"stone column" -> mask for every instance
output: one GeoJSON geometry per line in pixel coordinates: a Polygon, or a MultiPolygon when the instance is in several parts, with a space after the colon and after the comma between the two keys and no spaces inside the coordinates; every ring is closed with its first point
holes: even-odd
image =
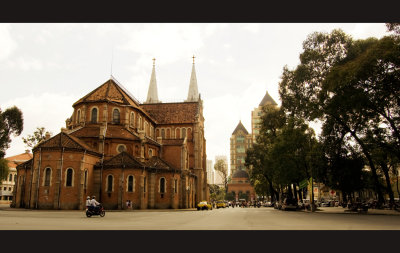
{"type": "Polygon", "coordinates": [[[142,209],[146,209],[145,203],[145,199],[144,194],[145,194],[144,189],[144,180],[145,176],[143,175],[141,175],[140,178],[139,190],[140,198],[139,208],[142,209]]]}

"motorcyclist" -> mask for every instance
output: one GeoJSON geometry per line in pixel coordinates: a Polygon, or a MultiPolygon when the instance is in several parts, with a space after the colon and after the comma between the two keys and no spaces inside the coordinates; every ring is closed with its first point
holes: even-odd
{"type": "Polygon", "coordinates": [[[95,196],[92,196],[92,200],[91,198],[90,203],[94,211],[98,211],[100,203],[96,201],[95,196]]]}
{"type": "Polygon", "coordinates": [[[90,196],[87,196],[86,201],[86,206],[89,210],[90,209],[91,203],[91,201],[90,196]]]}

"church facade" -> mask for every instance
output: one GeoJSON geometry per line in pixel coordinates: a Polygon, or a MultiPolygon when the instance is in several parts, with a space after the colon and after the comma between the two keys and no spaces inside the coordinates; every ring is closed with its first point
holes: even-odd
{"type": "Polygon", "coordinates": [[[17,179],[12,206],[19,208],[56,209],[84,209],[86,196],[94,196],[107,209],[126,209],[126,201],[131,200],[133,209],[174,208],[194,208],[198,202],[209,199],[209,192],[207,184],[206,159],[206,141],[204,135],[203,103],[197,90],[197,84],[194,61],[192,68],[188,97],[184,102],[162,103],[158,99],[154,61],[146,103],[141,103],[113,77],[73,104],[73,115],[66,120],[66,128],[53,137],[49,136],[33,148],[33,158],[17,166],[17,179]]]}

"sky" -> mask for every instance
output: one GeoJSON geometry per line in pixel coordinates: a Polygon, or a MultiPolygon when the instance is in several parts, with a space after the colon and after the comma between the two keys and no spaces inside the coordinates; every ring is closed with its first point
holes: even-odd
{"type": "Polygon", "coordinates": [[[146,100],[154,57],[159,100],[163,102],[183,102],[187,97],[194,54],[198,89],[203,101],[205,124],[207,159],[215,161],[215,156],[224,155],[229,159],[230,148],[229,139],[240,120],[247,130],[251,133],[251,111],[258,106],[267,91],[280,106],[278,87],[284,66],[294,69],[298,65],[303,41],[313,32],[328,32],[340,28],[354,39],[364,39],[370,37],[380,38],[388,33],[385,24],[380,23],[248,23],[55,23],[26,24],[22,23],[0,23],[0,107],[2,111],[14,105],[23,111],[24,129],[21,135],[13,138],[5,157],[23,153],[27,148],[21,139],[34,132],[37,127],[44,127],[56,136],[65,125],[65,120],[73,114],[72,104],[108,80],[112,74],[140,103],[146,100]]]}

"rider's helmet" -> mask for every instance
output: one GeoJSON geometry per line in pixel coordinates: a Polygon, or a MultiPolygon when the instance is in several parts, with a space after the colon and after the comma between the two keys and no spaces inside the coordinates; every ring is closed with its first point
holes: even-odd
{"type": "Polygon", "coordinates": [[[87,196],[87,199],[90,199],[90,196],[87,196]]]}
{"type": "Polygon", "coordinates": [[[95,196],[92,196],[92,199],[95,199],[95,196]]]}

